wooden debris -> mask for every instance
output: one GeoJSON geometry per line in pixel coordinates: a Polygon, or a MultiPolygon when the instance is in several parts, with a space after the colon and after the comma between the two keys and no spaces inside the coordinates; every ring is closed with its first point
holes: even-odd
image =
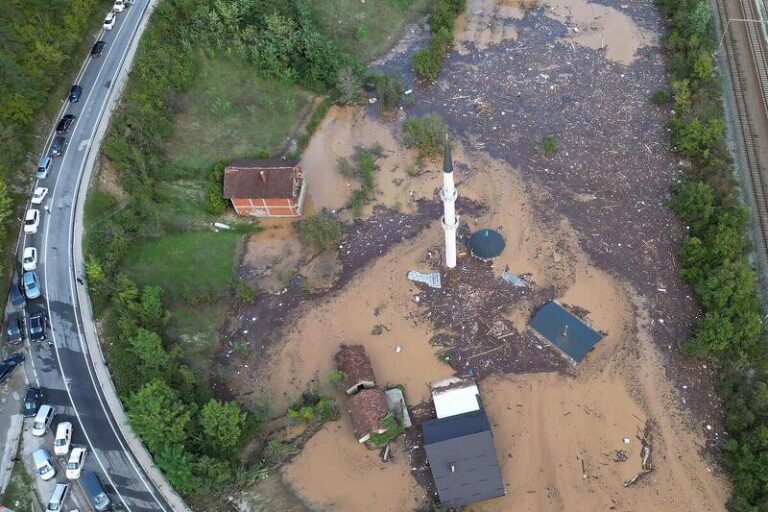
{"type": "Polygon", "coordinates": [[[640,440],[642,447],[640,452],[641,462],[641,471],[630,479],[624,482],[624,487],[628,487],[635,484],[642,478],[654,470],[651,459],[653,422],[651,420],[647,420],[643,431],[638,433],[636,437],[640,440]]]}

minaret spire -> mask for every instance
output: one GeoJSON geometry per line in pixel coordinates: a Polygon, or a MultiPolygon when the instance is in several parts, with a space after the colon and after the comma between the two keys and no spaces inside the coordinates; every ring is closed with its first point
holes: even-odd
{"type": "Polygon", "coordinates": [[[444,205],[444,215],[442,220],[442,224],[445,236],[445,263],[448,268],[455,268],[456,264],[456,233],[458,225],[458,218],[455,212],[455,203],[457,196],[457,192],[454,185],[453,166],[448,136],[446,133],[444,150],[443,173],[443,187],[440,195],[444,205]]]}

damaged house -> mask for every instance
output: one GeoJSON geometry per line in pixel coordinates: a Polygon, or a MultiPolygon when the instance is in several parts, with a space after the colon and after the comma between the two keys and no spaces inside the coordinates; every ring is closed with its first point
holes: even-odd
{"type": "Polygon", "coordinates": [[[344,373],[344,378],[341,384],[347,395],[352,395],[363,389],[371,388],[375,388],[375,378],[372,366],[365,349],[362,345],[350,345],[342,344],[340,350],[335,354],[335,359],[338,370],[344,373]]]}
{"type": "Polygon", "coordinates": [[[354,434],[360,443],[365,443],[369,441],[372,433],[382,434],[388,430],[382,426],[382,420],[388,415],[389,410],[384,391],[380,389],[375,388],[371,389],[364,389],[351,396],[346,405],[347,411],[349,413],[354,434]]]}
{"type": "Polygon", "coordinates": [[[447,507],[458,507],[507,494],[501,476],[489,422],[481,403],[477,386],[474,382],[455,378],[451,378],[432,384],[433,398],[438,418],[422,423],[425,449],[441,505],[447,507]]]}

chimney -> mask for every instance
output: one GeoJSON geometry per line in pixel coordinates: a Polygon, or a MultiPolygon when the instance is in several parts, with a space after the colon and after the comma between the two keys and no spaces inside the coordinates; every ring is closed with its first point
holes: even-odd
{"type": "Polygon", "coordinates": [[[259,173],[262,180],[265,184],[267,181],[266,174],[264,170],[260,170],[259,173]]]}

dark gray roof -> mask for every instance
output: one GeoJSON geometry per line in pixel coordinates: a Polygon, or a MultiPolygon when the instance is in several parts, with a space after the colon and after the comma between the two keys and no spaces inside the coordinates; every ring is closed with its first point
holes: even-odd
{"type": "Polygon", "coordinates": [[[555,300],[541,307],[536,313],[528,325],[537,333],[556,348],[560,350],[574,362],[580,362],[599,340],[603,337],[579,318],[567,310],[555,300]]]}
{"type": "Polygon", "coordinates": [[[457,507],[504,495],[505,491],[501,477],[490,428],[484,409],[435,420],[426,421],[422,425],[426,453],[437,488],[441,504],[448,507],[457,507]]]}
{"type": "Polygon", "coordinates": [[[473,256],[482,260],[489,260],[500,255],[505,247],[505,242],[500,233],[492,229],[484,228],[473,233],[468,240],[467,244],[473,256]]]}

